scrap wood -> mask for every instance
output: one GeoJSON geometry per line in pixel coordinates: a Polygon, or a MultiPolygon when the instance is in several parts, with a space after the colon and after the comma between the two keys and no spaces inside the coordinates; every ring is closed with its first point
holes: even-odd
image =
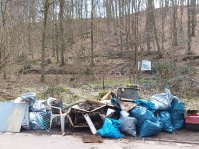
{"type": "Polygon", "coordinates": [[[83,142],[86,143],[103,143],[103,138],[101,136],[97,135],[86,135],[88,136],[83,136],[83,142]]]}
{"type": "Polygon", "coordinates": [[[80,103],[85,102],[85,100],[81,101],[79,101],[68,105],[62,110],[67,110],[72,107],[80,103]]]}
{"type": "Polygon", "coordinates": [[[132,109],[137,106],[134,102],[127,102],[129,101],[125,102],[127,101],[121,101],[120,99],[119,103],[120,102],[121,109],[124,111],[130,111],[128,110],[132,109]]]}
{"type": "Polygon", "coordinates": [[[99,105],[103,105],[105,104],[97,100],[91,99],[87,99],[88,102],[99,105]]]}

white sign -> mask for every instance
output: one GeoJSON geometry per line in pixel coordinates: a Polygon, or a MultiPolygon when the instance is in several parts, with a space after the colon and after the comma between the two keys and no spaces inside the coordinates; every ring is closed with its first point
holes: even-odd
{"type": "MultiPolygon", "coordinates": [[[[142,60],[141,70],[145,71],[146,70],[151,70],[151,61],[149,60],[142,60]]],[[[138,62],[138,69],[139,71],[140,62],[138,62]]]]}

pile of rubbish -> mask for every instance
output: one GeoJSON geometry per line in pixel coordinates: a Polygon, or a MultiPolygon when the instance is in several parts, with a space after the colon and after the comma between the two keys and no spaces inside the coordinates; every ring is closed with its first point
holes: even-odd
{"type": "Polygon", "coordinates": [[[140,99],[139,90],[137,89],[130,93],[125,92],[120,89],[118,94],[110,92],[103,97],[101,101],[95,100],[86,100],[77,102],[70,105],[64,105],[63,101],[53,98],[52,97],[46,100],[38,100],[35,92],[30,92],[23,94],[12,102],[0,103],[0,120],[4,122],[0,124],[0,131],[4,131],[19,132],[21,128],[26,129],[32,129],[34,130],[43,129],[49,132],[51,127],[60,126],[61,124],[62,131],[64,134],[64,127],[90,127],[92,134],[98,134],[106,138],[122,138],[124,135],[131,136],[147,137],[157,135],[161,130],[172,134],[176,130],[181,129],[185,126],[184,109],[184,103],[179,101],[178,96],[173,96],[169,89],[166,88],[164,93],[155,94],[149,99],[140,99]],[[9,117],[16,114],[21,116],[17,119],[13,119],[9,117]],[[16,128],[7,126],[17,122],[16,128]],[[8,108],[3,108],[4,107],[10,107],[8,108]]]}
{"type": "Polygon", "coordinates": [[[174,130],[182,129],[184,126],[184,103],[180,102],[179,101],[178,97],[172,95],[169,89],[165,89],[165,93],[161,93],[153,95],[149,100],[141,99],[136,99],[134,100],[117,97],[119,98],[111,98],[110,100],[115,102],[117,107],[116,114],[117,112],[118,119],[105,118],[104,123],[101,129],[97,130],[97,133],[103,137],[114,138],[121,138],[125,135],[132,136],[147,137],[157,135],[160,131],[164,131],[168,133],[173,133],[174,130]],[[132,108],[123,110],[123,106],[121,105],[125,102],[132,103],[132,108]]]}

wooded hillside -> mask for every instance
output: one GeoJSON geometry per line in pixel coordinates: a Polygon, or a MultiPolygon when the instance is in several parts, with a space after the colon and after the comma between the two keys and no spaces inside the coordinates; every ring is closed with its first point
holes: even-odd
{"type": "MultiPolygon", "coordinates": [[[[143,85],[146,89],[154,88],[161,90],[166,87],[172,88],[174,92],[183,95],[199,95],[199,34],[198,36],[199,29],[198,25],[199,13],[198,0],[0,0],[0,33],[0,68],[2,84],[1,84],[1,90],[8,86],[2,83],[12,81],[18,83],[26,77],[26,85],[33,82],[42,83],[50,82],[49,86],[56,82],[57,76],[63,84],[64,81],[73,86],[78,87],[94,80],[102,80],[102,88],[106,88],[105,80],[116,77],[115,81],[125,77],[129,83],[135,83],[143,85]],[[152,60],[152,71],[142,72],[138,70],[138,61],[145,60],[152,60]],[[149,83],[151,86],[144,86],[145,83],[149,83]],[[49,75],[56,76],[49,79],[49,75]],[[60,79],[67,76],[64,80],[60,79]],[[153,85],[155,81],[156,86],[153,85]]],[[[17,86],[11,86],[11,88],[17,88],[17,86]]]]}

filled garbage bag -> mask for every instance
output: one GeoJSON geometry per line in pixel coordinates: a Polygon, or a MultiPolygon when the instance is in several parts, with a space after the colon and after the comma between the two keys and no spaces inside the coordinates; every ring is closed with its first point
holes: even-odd
{"type": "Polygon", "coordinates": [[[154,122],[158,121],[157,120],[157,119],[152,112],[147,109],[148,108],[142,107],[136,107],[131,110],[131,115],[136,118],[138,122],[137,126],[138,132],[140,128],[143,123],[147,120],[154,122]]]}
{"type": "Polygon", "coordinates": [[[172,127],[173,125],[173,130],[175,130],[182,129],[184,126],[184,103],[182,102],[178,102],[178,100],[177,99],[173,99],[172,104],[171,102],[171,107],[169,111],[171,117],[172,127]]]}
{"type": "Polygon", "coordinates": [[[30,107],[30,111],[33,112],[46,112],[46,107],[44,103],[47,101],[44,100],[36,100],[33,105],[33,106],[30,107]]]}
{"type": "Polygon", "coordinates": [[[37,97],[35,92],[29,92],[22,94],[20,98],[24,101],[28,102],[29,104],[29,111],[32,112],[46,112],[46,107],[44,103],[47,101],[43,100],[37,100],[37,97]]]}
{"type": "Polygon", "coordinates": [[[136,136],[136,128],[137,120],[134,118],[129,116],[129,113],[125,111],[121,111],[120,114],[119,122],[121,123],[121,127],[120,125],[119,130],[123,132],[128,135],[132,136],[136,136]]]}
{"type": "Polygon", "coordinates": [[[114,105],[116,111],[116,115],[118,119],[120,116],[120,111],[122,111],[120,104],[117,98],[111,98],[111,104],[114,105]]]}
{"type": "Polygon", "coordinates": [[[151,122],[150,120],[146,120],[142,125],[139,132],[139,136],[142,137],[146,137],[153,136],[159,133],[160,129],[161,131],[162,126],[161,122],[157,121],[158,122],[151,122]]]}
{"type": "Polygon", "coordinates": [[[49,130],[50,128],[50,118],[51,116],[50,111],[45,111],[47,112],[30,112],[30,123],[31,129],[37,130],[44,129],[49,130]]]}
{"type": "Polygon", "coordinates": [[[24,102],[25,101],[29,102],[29,105],[31,108],[37,99],[36,93],[34,92],[28,92],[23,94],[22,93],[21,98],[24,102]]]}
{"type": "Polygon", "coordinates": [[[104,124],[103,124],[102,128],[97,130],[97,134],[99,134],[103,137],[108,138],[122,138],[122,136],[120,132],[119,128],[121,125],[121,123],[117,120],[109,118],[105,118],[104,120],[104,124]]]}
{"type": "Polygon", "coordinates": [[[32,129],[36,130],[40,130],[45,128],[44,127],[40,121],[39,122],[39,117],[37,112],[30,112],[30,124],[32,128],[32,129]]]}
{"type": "Polygon", "coordinates": [[[139,106],[145,107],[146,108],[150,111],[154,113],[156,110],[155,104],[149,100],[141,99],[137,99],[136,101],[135,99],[135,104],[139,106]]]}
{"type": "Polygon", "coordinates": [[[167,110],[171,107],[171,103],[173,99],[173,95],[171,94],[170,90],[166,88],[165,91],[165,93],[161,93],[155,94],[150,98],[150,101],[154,103],[156,109],[159,110],[167,110]]]}
{"type": "Polygon", "coordinates": [[[172,133],[173,132],[173,128],[171,120],[171,117],[168,111],[160,111],[157,116],[157,117],[160,123],[161,121],[162,125],[162,130],[168,133],[172,133]]]}

